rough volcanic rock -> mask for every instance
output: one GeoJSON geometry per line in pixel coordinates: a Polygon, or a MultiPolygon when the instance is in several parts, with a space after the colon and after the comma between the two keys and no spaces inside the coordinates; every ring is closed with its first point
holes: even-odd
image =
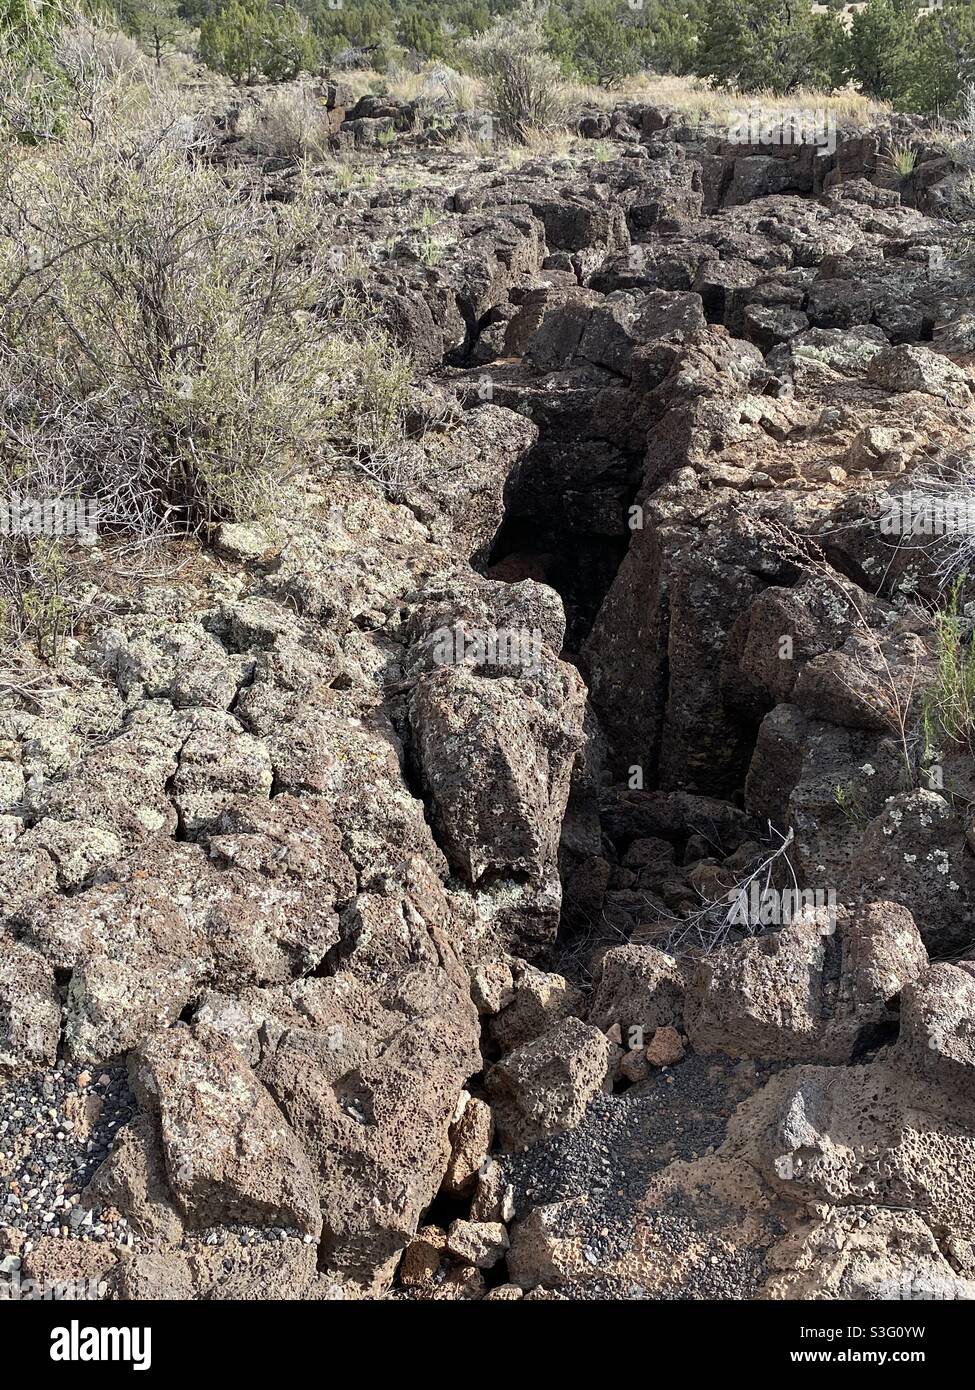
{"type": "Polygon", "coordinates": [[[138,1049],[133,1061],[133,1080],[144,1107],[158,1113],[168,1182],[178,1205],[192,1225],[203,1227],[219,1221],[291,1226],[317,1237],[321,1230],[321,1215],[312,1168],[296,1137],[261,1082],[226,1040],[199,1024],[193,1028],[173,1028],[150,1039],[138,1049]]]}
{"type": "Polygon", "coordinates": [[[600,1032],[570,1016],[538,1038],[514,1050],[487,1072],[487,1084],[500,1134],[506,1148],[523,1147],[545,1135],[574,1128],[580,1122],[590,1099],[607,1087],[610,1052],[608,1041],[600,1032]]]}
{"type": "Polygon", "coordinates": [[[387,1277],[440,1186],[452,1155],[449,1128],[464,1084],[480,1067],[476,1009],[441,967],[413,966],[374,988],[348,974],[301,982],[267,1002],[273,1011],[262,1025],[270,1040],[256,1069],[295,1131],[312,1164],[323,1217],[323,1254],[329,1266],[367,1285],[387,1277]],[[349,1183],[349,1172],[362,1174],[361,1182],[349,1183]]]}
{"type": "Polygon", "coordinates": [[[61,1008],[53,970],[41,954],[27,946],[5,937],[0,942],[0,1069],[10,1070],[22,1067],[51,1066],[56,1058],[60,1034],[61,1008]]]}

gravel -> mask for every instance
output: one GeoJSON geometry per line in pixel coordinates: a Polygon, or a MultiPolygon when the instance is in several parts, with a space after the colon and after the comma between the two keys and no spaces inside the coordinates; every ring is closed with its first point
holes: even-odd
{"type": "Polygon", "coordinates": [[[52,1070],[12,1079],[0,1086],[0,1225],[10,1226],[30,1237],[57,1235],[70,1240],[110,1240],[122,1243],[133,1242],[124,1217],[113,1210],[90,1211],[81,1205],[80,1195],[99,1166],[107,1159],[120,1131],[136,1111],[125,1066],[85,1068],[60,1063],[52,1070]]]}
{"type": "Polygon", "coordinates": [[[746,1246],[732,1252],[713,1235],[728,1212],[717,1199],[691,1205],[679,1191],[671,1194],[657,1211],[643,1203],[652,1175],[676,1160],[694,1160],[714,1150],[722,1143],[730,1116],[743,1096],[764,1083],[774,1068],[767,1064],[742,1064],[725,1057],[700,1057],[690,1053],[685,1061],[618,1095],[596,1096],[579,1128],[503,1158],[506,1178],[513,1186],[516,1218],[521,1219],[534,1207],[586,1197],[582,1233],[578,1206],[566,1209],[563,1236],[583,1236],[583,1256],[593,1268],[593,1277],[576,1286],[560,1286],[560,1292],[575,1298],[639,1299],[649,1296],[641,1286],[599,1272],[601,1268],[622,1258],[629,1247],[635,1222],[651,1231],[662,1248],[678,1256],[694,1247],[703,1253],[680,1284],[652,1293],[655,1299],[740,1299],[752,1297],[766,1278],[762,1249],[746,1246]]]}

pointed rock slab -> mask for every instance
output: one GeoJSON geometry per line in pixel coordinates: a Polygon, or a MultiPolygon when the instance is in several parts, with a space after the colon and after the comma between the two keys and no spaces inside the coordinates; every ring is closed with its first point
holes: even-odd
{"type": "Polygon", "coordinates": [[[568,1017],[534,1040],[511,1052],[487,1073],[487,1086],[501,1138],[506,1148],[522,1149],[549,1135],[575,1129],[582,1120],[589,1102],[600,1092],[610,1088],[611,1044],[602,1033],[574,1017],[568,1017]]]}
{"type": "Polygon", "coordinates": [[[434,821],[449,859],[474,884],[487,872],[527,874],[536,882],[555,861],[574,759],[581,746],[585,688],[574,670],[547,655],[536,672],[519,679],[507,672],[481,673],[468,666],[443,666],[417,684],[409,708],[424,782],[433,807],[434,821]]]}
{"type": "Polygon", "coordinates": [[[440,1188],[451,1158],[450,1128],[464,1083],[481,1068],[478,1018],[466,980],[460,985],[443,969],[421,963],[368,982],[342,970],[330,978],[309,978],[264,998],[262,1078],[282,1108],[314,1165],[324,1224],[321,1255],[331,1271],[378,1291],[388,1286],[400,1256],[440,1188]]]}
{"type": "Polygon", "coordinates": [[[9,939],[0,941],[0,1070],[53,1065],[57,1055],[61,1017],[60,1002],[53,971],[48,963],[39,953],[27,946],[9,939]]]}
{"type": "Polygon", "coordinates": [[[270,1095],[231,1043],[204,1025],[178,1026],[148,1039],[137,1051],[131,1064],[133,1084],[144,1107],[159,1113],[167,1178],[177,1205],[195,1227],[228,1222],[294,1227],[317,1237],[321,1230],[321,1211],[309,1162],[296,1137],[270,1095]]]}

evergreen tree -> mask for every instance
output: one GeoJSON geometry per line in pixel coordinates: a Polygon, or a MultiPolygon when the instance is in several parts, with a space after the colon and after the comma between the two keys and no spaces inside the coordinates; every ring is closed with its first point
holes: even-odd
{"type": "Polygon", "coordinates": [[[207,66],[230,77],[237,84],[252,84],[261,74],[274,82],[288,80],[314,67],[317,61],[317,48],[301,15],[290,5],[270,5],[267,0],[230,0],[214,16],[201,22],[200,57],[207,66]]]}
{"type": "Polygon", "coordinates": [[[849,34],[845,42],[847,74],[860,91],[875,99],[894,102],[903,96],[910,68],[916,57],[918,24],[916,0],[868,0],[865,8],[854,16],[849,34]]]}
{"type": "Polygon", "coordinates": [[[912,62],[906,73],[902,90],[894,100],[899,109],[953,115],[964,93],[975,83],[975,4],[970,0],[946,0],[944,8],[921,14],[917,24],[915,49],[912,62]]]}
{"type": "Polygon", "coordinates": [[[843,42],[843,26],[833,13],[814,14],[809,0],[710,0],[705,14],[695,65],[698,75],[711,77],[721,84],[751,90],[765,89],[785,95],[805,85],[831,89],[836,83],[837,54],[843,42]]]}
{"type": "Polygon", "coordinates": [[[130,31],[152,55],[157,66],[161,65],[163,55],[173,44],[183,27],[177,0],[138,0],[131,11],[130,31]]]}

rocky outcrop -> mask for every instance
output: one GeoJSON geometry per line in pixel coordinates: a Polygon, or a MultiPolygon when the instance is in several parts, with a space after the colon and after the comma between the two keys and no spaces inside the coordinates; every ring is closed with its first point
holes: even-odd
{"type": "MultiPolygon", "coordinates": [[[[424,145],[423,190],[387,181],[331,196],[335,245],[369,252],[361,296],[410,357],[418,379],[398,471],[322,465],[274,528],[225,523],[186,573],[106,594],[64,653],[63,680],[42,699],[11,689],[0,698],[0,1113],[40,1094],[82,1187],[41,1237],[29,1145],[3,1145],[10,1225],[38,1270],[57,1268],[57,1246],[84,1249],[114,1298],[965,1298],[975,1281],[973,880],[970,730],[941,724],[948,632],[968,642],[967,588],[945,609],[946,540],[904,545],[881,520],[957,471],[975,424],[969,333],[975,287],[952,247],[971,179],[925,145],[913,178],[894,181],[884,158],[902,117],[874,130],[840,130],[835,151],[741,143],[646,105],[584,114],[573,150],[508,167],[452,154],[416,104],[323,92],[333,140],[397,170],[397,139],[424,145]]],[[[265,168],[267,195],[287,199],[289,176],[265,168]]],[[[245,153],[233,119],[219,158],[245,153]]]]}

